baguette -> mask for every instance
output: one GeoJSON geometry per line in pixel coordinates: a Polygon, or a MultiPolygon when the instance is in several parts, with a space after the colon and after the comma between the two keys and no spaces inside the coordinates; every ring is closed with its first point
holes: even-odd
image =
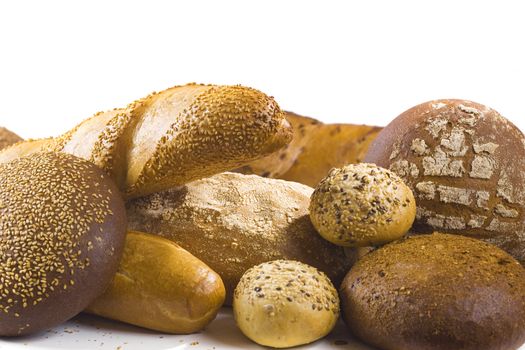
{"type": "Polygon", "coordinates": [[[3,127],[0,127],[0,150],[20,141],[22,141],[22,138],[16,134],[7,129],[3,127]]]}
{"type": "Polygon", "coordinates": [[[266,177],[275,178],[298,182],[314,187],[326,176],[331,168],[338,168],[348,164],[361,162],[371,143],[382,128],[373,126],[348,124],[324,124],[312,118],[302,116],[286,111],[286,118],[293,127],[293,139],[289,145],[270,155],[254,161],[234,171],[247,174],[255,174],[266,177]]]}
{"type": "Polygon", "coordinates": [[[69,153],[91,161],[106,171],[115,180],[125,197],[133,198],[182,185],[188,182],[234,168],[271,153],[286,145],[292,139],[292,130],[275,101],[257,90],[239,86],[221,86],[189,84],[171,88],[134,102],[126,108],[97,113],[60,137],[41,141],[34,141],[29,144],[20,143],[0,153],[0,162],[5,162],[26,154],[43,150],[69,153]]]}
{"type": "Polygon", "coordinates": [[[279,259],[297,260],[313,266],[324,272],[338,285],[351,265],[350,259],[346,257],[343,249],[323,239],[313,228],[308,215],[308,208],[313,188],[297,183],[234,173],[224,173],[192,182],[182,188],[153,194],[127,202],[128,225],[130,229],[157,234],[172,240],[204,262],[221,276],[226,287],[226,304],[230,305],[233,291],[245,271],[254,266],[267,261],[279,259]]]}
{"type": "Polygon", "coordinates": [[[194,333],[202,329],[213,320],[224,301],[225,291],[221,278],[201,261],[173,242],[160,237],[143,233],[130,231],[127,236],[123,256],[117,273],[108,289],[87,308],[86,312],[121,321],[142,327],[167,333],[182,334],[194,333]]]}

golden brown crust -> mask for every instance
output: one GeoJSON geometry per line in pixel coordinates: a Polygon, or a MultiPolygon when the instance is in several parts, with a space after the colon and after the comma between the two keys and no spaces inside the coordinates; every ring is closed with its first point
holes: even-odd
{"type": "Polygon", "coordinates": [[[435,234],[415,236],[394,242],[364,256],[357,262],[345,278],[341,288],[341,299],[344,318],[352,332],[364,341],[382,349],[427,350],[479,350],[505,350],[518,348],[525,340],[525,269],[511,256],[494,246],[481,241],[456,235],[435,234]]]}
{"type": "Polygon", "coordinates": [[[220,277],[201,261],[173,242],[158,236],[130,231],[127,236],[123,255],[117,273],[108,289],[87,308],[87,312],[166,333],[183,334],[198,332],[214,319],[225,298],[225,289],[220,277]]]}
{"type": "Polygon", "coordinates": [[[411,227],[415,217],[416,206],[412,191],[407,186],[397,175],[390,171],[372,164],[362,163],[346,165],[342,168],[334,168],[318,185],[311,197],[310,210],[310,217],[315,228],[326,239],[335,244],[348,247],[362,247],[380,245],[402,237],[411,227]]]}
{"type": "Polygon", "coordinates": [[[290,112],[286,112],[286,118],[292,126],[294,135],[289,145],[266,157],[252,162],[236,171],[248,174],[256,174],[262,176],[299,182],[314,187],[325,177],[330,169],[336,167],[341,167],[347,164],[358,163],[362,161],[369,145],[382,128],[372,126],[348,124],[324,124],[312,118],[306,117],[290,112]]]}
{"type": "Polygon", "coordinates": [[[0,150],[23,140],[21,137],[7,129],[3,127],[0,127],[0,150]]]}
{"type": "Polygon", "coordinates": [[[244,272],[248,269],[260,263],[277,259],[287,259],[298,260],[313,266],[324,272],[338,285],[350,266],[342,248],[336,246],[321,238],[312,226],[308,214],[309,199],[312,189],[302,184],[233,173],[223,173],[212,177],[192,182],[179,189],[158,193],[127,202],[129,225],[130,229],[157,234],[174,241],[203,261],[221,276],[225,284],[227,293],[227,304],[231,303],[232,292],[244,272]]]}
{"type": "Polygon", "coordinates": [[[242,277],[235,290],[233,306],[233,310],[236,323],[241,330],[248,338],[261,345],[279,348],[291,347],[310,343],[327,335],[334,327],[339,317],[339,298],[336,290],[326,275],[315,268],[297,261],[285,260],[276,260],[260,264],[248,270],[242,277]]]}
{"type": "Polygon", "coordinates": [[[437,100],[421,104],[406,111],[389,124],[380,134],[371,146],[365,160],[392,170],[401,176],[414,193],[417,201],[417,216],[413,231],[425,233],[440,230],[475,237],[497,245],[521,261],[525,260],[525,138],[520,130],[494,110],[474,102],[462,100],[437,100]]]}

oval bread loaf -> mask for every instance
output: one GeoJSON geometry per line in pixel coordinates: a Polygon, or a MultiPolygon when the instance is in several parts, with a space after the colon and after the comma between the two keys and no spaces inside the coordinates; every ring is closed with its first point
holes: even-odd
{"type": "Polygon", "coordinates": [[[168,333],[185,334],[199,331],[214,319],[225,298],[225,289],[220,277],[201,261],[173,242],[158,236],[130,231],[127,236],[123,256],[116,275],[108,289],[87,307],[87,312],[146,328],[168,333]]]}
{"type": "Polygon", "coordinates": [[[254,266],[264,262],[280,259],[298,260],[315,267],[324,272],[338,285],[350,267],[350,259],[346,258],[343,248],[336,246],[320,237],[311,224],[308,214],[309,199],[313,189],[303,184],[234,173],[223,173],[212,177],[192,182],[180,189],[158,193],[128,202],[127,209],[130,229],[158,234],[174,241],[203,261],[222,277],[226,287],[227,295],[226,303],[230,304],[233,291],[245,271],[254,266]]]}

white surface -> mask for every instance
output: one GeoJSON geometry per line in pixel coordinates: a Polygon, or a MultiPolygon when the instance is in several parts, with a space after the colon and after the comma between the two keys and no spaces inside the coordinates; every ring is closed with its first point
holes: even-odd
{"type": "MultiPolygon", "coordinates": [[[[21,1],[0,2],[0,123],[28,139],[60,134],[97,111],[122,106],[153,91],[193,81],[205,83],[240,84],[254,87],[274,96],[282,108],[330,122],[362,123],[384,125],[409,107],[431,99],[452,97],[470,99],[493,107],[525,130],[525,46],[522,39],[525,27],[521,1],[418,1],[283,1],[275,0],[253,1],[100,1],[21,1]]],[[[184,337],[164,336],[139,329],[88,317],[82,317],[41,336],[21,339],[0,339],[0,349],[118,349],[197,349],[256,348],[236,331],[230,318],[221,316],[206,333],[184,337]]],[[[333,341],[344,336],[337,335],[312,346],[321,349],[365,349],[350,345],[333,347],[333,341]]]]}
{"type": "Polygon", "coordinates": [[[148,1],[37,1],[0,1],[0,123],[27,137],[42,137],[62,133],[97,111],[122,106],[153,91],[193,81],[207,83],[242,84],[254,87],[274,96],[283,108],[331,122],[335,121],[384,125],[409,107],[431,99],[455,97],[474,100],[494,108],[514,122],[525,119],[525,59],[523,1],[448,0],[430,1],[409,0],[383,1],[236,0],[148,1]]]}
{"type": "MultiPolygon", "coordinates": [[[[65,349],[86,350],[90,349],[111,350],[180,350],[184,349],[201,350],[242,349],[246,350],[263,348],[245,338],[235,325],[231,309],[225,307],[204,332],[197,334],[183,336],[179,335],[168,335],[150,331],[89,315],[81,315],[63,325],[30,337],[8,339],[0,337],[0,350],[28,350],[65,349]]],[[[324,339],[303,347],[297,347],[293,349],[346,350],[373,350],[373,348],[361,344],[352,339],[345,330],[344,324],[340,322],[332,333],[324,339]]]]}

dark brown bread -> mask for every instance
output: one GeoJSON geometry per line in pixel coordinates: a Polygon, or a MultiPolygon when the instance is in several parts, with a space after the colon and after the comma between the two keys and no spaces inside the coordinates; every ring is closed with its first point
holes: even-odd
{"type": "Polygon", "coordinates": [[[3,127],[0,127],[0,150],[15,143],[23,140],[22,138],[9,130],[3,127]]]}
{"type": "Polygon", "coordinates": [[[518,348],[525,340],[525,269],[511,256],[494,246],[475,239],[450,234],[432,234],[415,236],[394,242],[366,255],[357,262],[345,278],[340,290],[344,318],[351,331],[364,341],[382,349],[395,350],[508,350],[518,348]]]}
{"type": "Polygon", "coordinates": [[[413,232],[428,233],[438,230],[479,238],[494,244],[507,251],[521,262],[525,262],[525,226],[524,222],[525,192],[525,138],[520,130],[494,110],[474,102],[459,100],[438,100],[421,104],[406,111],[385,127],[371,145],[364,160],[390,169],[400,175],[413,191],[417,201],[417,215],[413,232]]]}
{"type": "Polygon", "coordinates": [[[103,171],[91,163],[71,155],[48,153],[37,153],[0,165],[0,336],[13,336],[33,333],[56,325],[74,316],[81,311],[106,288],[117,270],[123,247],[126,230],[126,215],[123,201],[116,186],[103,171]]]}

